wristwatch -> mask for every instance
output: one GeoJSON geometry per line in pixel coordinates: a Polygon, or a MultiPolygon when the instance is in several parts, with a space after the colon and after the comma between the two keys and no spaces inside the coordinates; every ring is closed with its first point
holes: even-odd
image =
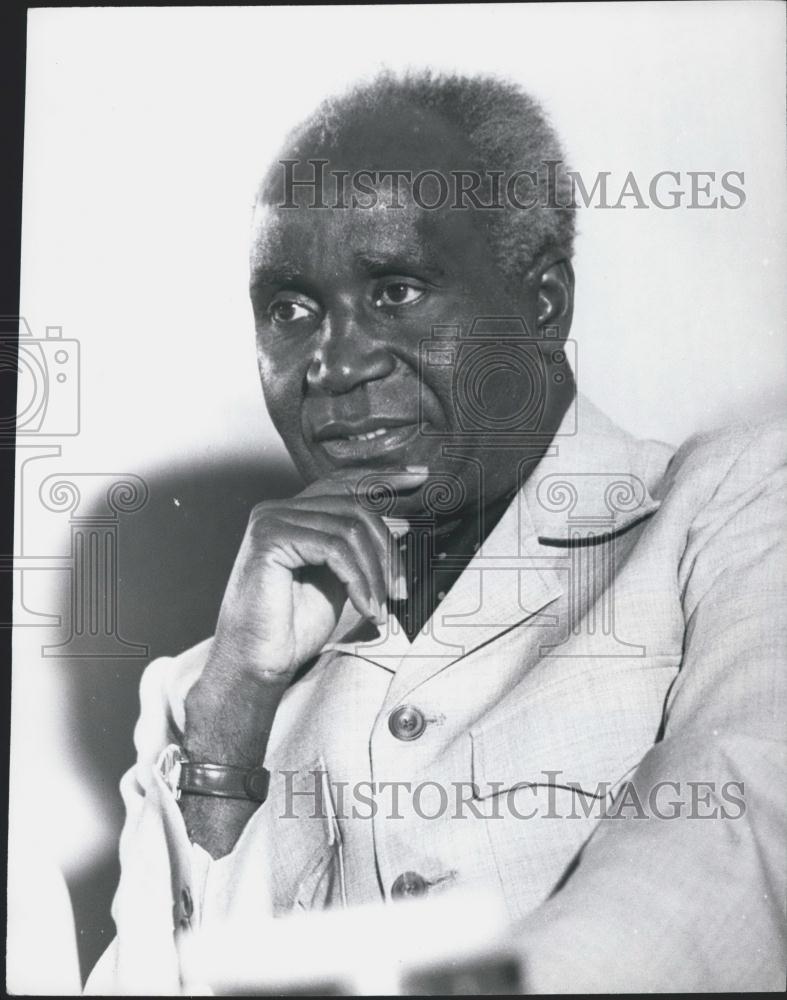
{"type": "Polygon", "coordinates": [[[190,761],[181,749],[180,756],[180,771],[177,784],[177,795],[189,794],[246,800],[262,803],[266,800],[269,787],[270,775],[267,769],[260,765],[250,769],[239,766],[190,761]]]}

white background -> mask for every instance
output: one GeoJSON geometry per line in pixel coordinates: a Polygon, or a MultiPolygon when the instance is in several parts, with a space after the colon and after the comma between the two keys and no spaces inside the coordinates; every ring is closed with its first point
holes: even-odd
{"type": "MultiPolygon", "coordinates": [[[[678,443],[697,428],[765,413],[782,402],[787,374],[784,331],[787,197],[784,168],[784,10],[780,3],[730,3],[182,9],[58,9],[29,11],[21,311],[38,337],[53,323],[82,345],[82,430],[46,470],[124,470],[144,475],[155,469],[235,457],[262,459],[281,449],[265,413],[256,378],[251,314],[245,291],[248,224],[254,182],[286,130],[326,95],[384,65],[495,72],[519,81],[544,102],[583,178],[605,169],[621,181],[631,169],[644,185],[659,170],[743,170],[747,200],[739,211],[591,210],[580,212],[575,325],[580,388],[629,431],[678,443]]],[[[41,638],[30,629],[16,639],[13,802],[18,831],[36,831],[63,871],[73,871],[114,846],[97,792],[84,788],[71,751],[80,734],[65,733],[59,719],[59,666],[35,663],[41,638]],[[46,759],[53,790],[44,802],[23,790],[46,759]]],[[[62,522],[32,510],[26,516],[39,518],[43,552],[66,546],[62,522]]]]}

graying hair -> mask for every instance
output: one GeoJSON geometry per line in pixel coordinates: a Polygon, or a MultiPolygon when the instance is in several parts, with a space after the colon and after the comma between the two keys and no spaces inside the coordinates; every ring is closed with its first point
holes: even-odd
{"type": "Polygon", "coordinates": [[[386,70],[369,81],[357,83],[345,93],[325,100],[310,116],[289,134],[288,149],[314,139],[321,143],[331,143],[341,136],[342,128],[360,113],[387,114],[393,109],[412,107],[438,115],[469,143],[478,171],[503,171],[507,177],[518,171],[531,171],[538,177],[533,208],[521,209],[504,200],[505,209],[489,212],[489,240],[498,266],[507,277],[523,276],[542,253],[556,250],[570,257],[573,251],[575,220],[571,185],[562,144],[543,107],[518,85],[489,75],[438,74],[426,70],[398,75],[386,70]],[[548,160],[559,164],[551,170],[544,168],[548,160]]]}

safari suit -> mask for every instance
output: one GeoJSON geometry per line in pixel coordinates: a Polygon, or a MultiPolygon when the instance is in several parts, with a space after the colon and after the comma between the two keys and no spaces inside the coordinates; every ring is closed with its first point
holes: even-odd
{"type": "Polygon", "coordinates": [[[175,992],[181,987],[182,936],[238,918],[248,925],[295,910],[387,901],[412,891],[430,894],[477,888],[501,894],[520,941],[528,991],[782,989],[784,969],[785,783],[785,428],[777,423],[698,436],[679,449],[629,437],[580,395],[567,414],[549,450],[412,645],[392,618],[376,640],[352,640],[358,617],[349,604],[316,665],[288,689],[276,717],[265,762],[272,775],[269,797],[248,822],[231,854],[215,862],[189,839],[172,789],[177,775],[174,746],[182,741],[185,695],[206,661],[210,639],[179,656],[151,662],[142,680],[136,763],[120,783],[127,814],[120,844],[121,876],[112,910],[118,933],[91,976],[88,992],[175,992]],[[421,787],[417,798],[401,787],[395,819],[387,782],[421,787]],[[637,801],[651,814],[653,786],[661,813],[682,809],[677,818],[642,817],[637,801]],[[604,815],[626,791],[631,805],[616,816],[604,815]],[[376,815],[364,800],[376,788],[376,815]]]}

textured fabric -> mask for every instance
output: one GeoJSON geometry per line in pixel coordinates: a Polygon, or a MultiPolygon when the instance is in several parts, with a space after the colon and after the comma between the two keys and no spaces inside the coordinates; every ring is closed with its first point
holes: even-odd
{"type": "Polygon", "coordinates": [[[552,446],[412,645],[392,617],[380,636],[365,642],[347,641],[358,621],[349,608],[315,667],[288,689],[273,726],[266,762],[271,772],[271,796],[249,821],[232,853],[216,862],[189,840],[171,789],[175,778],[169,744],[180,742],[184,720],[183,698],[205,662],[210,640],[177,657],[155,661],[145,670],[135,742],[139,760],[120,785],[128,814],[120,845],[121,877],[112,910],[118,933],[87,984],[91,992],[168,992],[188,985],[188,937],[197,926],[209,948],[210,929],[233,916],[250,925],[292,911],[388,900],[401,873],[416,872],[432,894],[477,888],[501,894],[521,946],[527,990],[541,992],[754,990],[783,989],[785,962],[785,571],[786,427],[776,423],[697,436],[678,449],[629,437],[581,396],[567,414],[552,446]],[[392,734],[388,717],[401,705],[412,705],[426,721],[419,738],[404,741],[392,734]]]}

